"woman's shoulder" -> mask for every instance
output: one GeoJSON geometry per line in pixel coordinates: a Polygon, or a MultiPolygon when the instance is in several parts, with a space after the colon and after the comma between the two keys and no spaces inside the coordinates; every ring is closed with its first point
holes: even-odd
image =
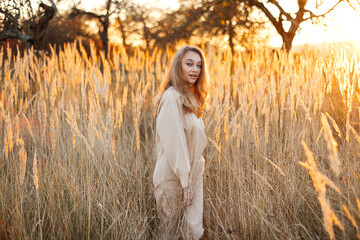
{"type": "Polygon", "coordinates": [[[162,96],[161,101],[162,105],[168,104],[169,103],[181,101],[181,94],[172,86],[165,90],[162,96]]]}

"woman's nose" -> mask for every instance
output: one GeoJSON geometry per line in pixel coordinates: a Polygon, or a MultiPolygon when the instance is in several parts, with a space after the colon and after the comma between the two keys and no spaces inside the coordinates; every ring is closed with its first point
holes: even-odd
{"type": "Polygon", "coordinates": [[[194,65],[192,67],[192,71],[196,71],[195,72],[199,71],[199,70],[198,66],[194,65]]]}

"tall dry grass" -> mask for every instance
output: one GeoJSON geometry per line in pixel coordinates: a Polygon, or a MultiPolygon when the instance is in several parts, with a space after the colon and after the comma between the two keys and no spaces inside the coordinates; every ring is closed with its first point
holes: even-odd
{"type": "MultiPolygon", "coordinates": [[[[40,57],[30,51],[22,57],[16,56],[13,60],[4,58],[0,52],[0,128],[0,238],[15,239],[154,239],[158,224],[151,178],[156,159],[154,145],[153,99],[173,53],[169,50],[152,52],[137,51],[133,57],[127,57],[123,48],[116,53],[111,61],[105,61],[103,55],[97,56],[93,48],[89,57],[83,48],[70,43],[59,53],[40,57]]],[[[348,239],[359,238],[360,210],[359,189],[360,185],[359,88],[359,60],[340,52],[319,53],[312,51],[290,55],[262,50],[237,55],[232,67],[230,52],[206,47],[205,51],[211,76],[211,98],[210,107],[204,118],[209,143],[204,155],[206,162],[204,177],[204,239],[324,239],[329,238],[348,239]]]]}

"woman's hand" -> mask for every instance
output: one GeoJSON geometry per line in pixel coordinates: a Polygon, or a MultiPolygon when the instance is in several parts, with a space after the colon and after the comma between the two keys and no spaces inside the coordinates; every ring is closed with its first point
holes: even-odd
{"type": "Polygon", "coordinates": [[[184,207],[188,207],[192,204],[193,196],[192,190],[191,187],[187,187],[183,189],[183,199],[182,203],[184,207]]]}

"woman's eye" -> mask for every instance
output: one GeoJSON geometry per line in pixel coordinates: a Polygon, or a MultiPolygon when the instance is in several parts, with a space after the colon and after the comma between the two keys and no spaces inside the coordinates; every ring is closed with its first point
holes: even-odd
{"type": "Polygon", "coordinates": [[[201,65],[197,65],[198,68],[201,68],[203,66],[201,65]]]}
{"type": "Polygon", "coordinates": [[[189,66],[192,66],[192,63],[185,63],[189,66]]]}

